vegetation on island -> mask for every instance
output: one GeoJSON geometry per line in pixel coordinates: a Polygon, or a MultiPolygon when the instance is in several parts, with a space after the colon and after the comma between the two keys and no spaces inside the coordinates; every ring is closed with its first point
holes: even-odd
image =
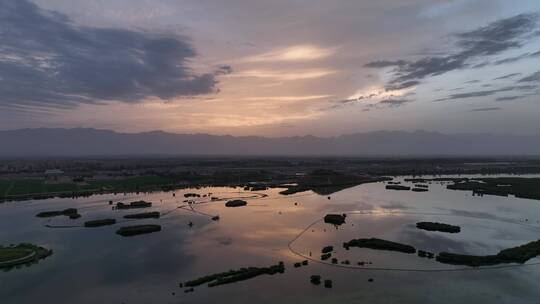
{"type": "Polygon", "coordinates": [[[141,201],[135,201],[128,204],[125,204],[121,202],[118,202],[115,207],[115,209],[120,209],[118,210],[127,209],[147,208],[148,208],[152,206],[152,204],[151,202],[147,202],[143,200],[139,200],[141,201]]]}
{"type": "Polygon", "coordinates": [[[332,255],[329,251],[328,253],[323,253],[321,256],[321,260],[326,261],[324,260],[328,260],[331,256],[332,255]]]}
{"type": "Polygon", "coordinates": [[[310,282],[315,285],[320,285],[321,283],[321,276],[319,275],[311,275],[310,278],[310,282]]]}
{"type": "Polygon", "coordinates": [[[89,228],[105,226],[109,225],[113,225],[117,222],[116,221],[115,219],[100,219],[96,220],[87,221],[84,223],[84,227],[88,227],[89,228]]]}
{"type": "Polygon", "coordinates": [[[139,225],[127,226],[119,228],[116,232],[116,234],[118,234],[122,236],[133,236],[141,234],[145,234],[155,232],[161,231],[161,226],[159,225],[152,224],[149,224],[145,225],[139,225]]]}
{"type": "Polygon", "coordinates": [[[401,252],[411,254],[416,252],[416,249],[412,246],[395,242],[374,238],[363,238],[359,239],[354,239],[344,243],[343,246],[345,249],[349,250],[350,247],[354,247],[365,248],[380,250],[385,250],[401,252]]]}
{"type": "Polygon", "coordinates": [[[345,223],[346,215],[347,214],[326,214],[324,218],[324,222],[330,224],[337,226],[341,225],[345,223]]]}
{"type": "Polygon", "coordinates": [[[29,266],[36,263],[40,260],[52,255],[53,251],[33,244],[25,243],[20,243],[22,244],[7,246],[0,246],[0,269],[8,270],[19,267],[23,265],[29,266]]]}
{"type": "Polygon", "coordinates": [[[268,186],[263,184],[258,184],[260,185],[253,185],[245,186],[243,189],[246,191],[263,191],[268,189],[268,186]]]}
{"type": "Polygon", "coordinates": [[[192,280],[183,283],[181,286],[188,287],[194,287],[206,284],[211,287],[227,284],[250,279],[262,275],[273,275],[279,273],[284,273],[285,267],[283,262],[279,262],[278,264],[267,267],[251,267],[243,268],[236,270],[230,270],[226,272],[223,272],[205,276],[192,280]]]}
{"type": "Polygon", "coordinates": [[[350,187],[366,183],[388,180],[389,178],[377,176],[359,175],[349,174],[327,169],[318,169],[298,178],[295,185],[287,186],[287,189],[280,192],[283,195],[289,195],[310,190],[321,195],[327,195],[350,187]]]}
{"type": "Polygon", "coordinates": [[[388,184],[384,187],[388,190],[398,190],[407,191],[411,190],[411,187],[407,186],[400,185],[396,184],[388,184]]]}
{"type": "Polygon", "coordinates": [[[68,208],[63,210],[57,211],[47,211],[36,214],[36,217],[40,217],[44,218],[60,216],[66,216],[70,218],[71,219],[76,219],[81,217],[81,215],[79,214],[77,209],[73,208],[68,208]]]}
{"type": "Polygon", "coordinates": [[[500,264],[515,263],[522,264],[533,258],[534,258],[540,255],[540,240],[535,241],[523,245],[502,250],[498,253],[494,255],[486,255],[482,256],[461,254],[442,252],[437,255],[436,260],[441,263],[456,265],[462,265],[474,267],[485,266],[490,266],[500,264]]]}
{"type": "Polygon", "coordinates": [[[473,178],[461,177],[457,178],[451,177],[444,177],[440,178],[416,178],[406,179],[406,181],[417,183],[422,182],[450,182],[451,184],[447,185],[447,189],[453,190],[472,191],[473,195],[483,196],[484,195],[489,195],[504,196],[513,195],[519,198],[533,199],[540,200],[540,178],[516,177],[487,177],[473,178]]]}
{"type": "Polygon", "coordinates": [[[323,247],[323,249],[321,251],[323,254],[332,252],[334,250],[333,246],[330,245],[328,246],[323,247]]]}
{"type": "Polygon", "coordinates": [[[237,207],[246,206],[247,204],[247,202],[243,200],[237,199],[233,200],[230,200],[225,203],[225,206],[228,207],[237,207]]]}
{"type": "Polygon", "coordinates": [[[512,177],[506,178],[491,178],[469,179],[460,181],[456,181],[452,184],[447,186],[447,189],[456,190],[472,191],[474,195],[482,195],[486,194],[491,195],[504,196],[513,195],[519,198],[523,198],[540,200],[540,178],[524,178],[512,177]]]}
{"type": "Polygon", "coordinates": [[[307,266],[308,264],[308,260],[304,260],[301,262],[297,262],[292,265],[296,268],[298,268],[303,266],[307,266]]]}
{"type": "Polygon", "coordinates": [[[450,233],[458,233],[461,231],[461,227],[453,225],[443,223],[435,222],[418,222],[416,225],[417,228],[429,231],[434,231],[450,233]]]}

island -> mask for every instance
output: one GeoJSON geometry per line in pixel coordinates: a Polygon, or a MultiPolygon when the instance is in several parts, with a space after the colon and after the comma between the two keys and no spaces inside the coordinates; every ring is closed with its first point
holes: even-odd
{"type": "Polygon", "coordinates": [[[141,201],[135,201],[128,204],[125,204],[121,202],[118,202],[116,205],[116,209],[122,210],[123,209],[132,209],[143,208],[147,208],[152,206],[152,204],[151,202],[147,202],[143,200],[139,200],[141,201]]]}
{"type": "Polygon", "coordinates": [[[289,195],[310,190],[320,195],[326,195],[354,186],[362,184],[389,180],[390,178],[386,177],[365,175],[360,175],[341,172],[336,170],[326,169],[316,169],[304,175],[295,177],[294,182],[286,185],[287,189],[280,192],[283,195],[289,195]]]}
{"type": "Polygon", "coordinates": [[[145,234],[155,232],[161,231],[161,225],[149,224],[147,225],[140,225],[128,226],[122,227],[116,231],[116,234],[118,234],[122,236],[132,236],[141,234],[145,234]]]}
{"type": "Polygon", "coordinates": [[[225,206],[228,207],[237,207],[246,206],[247,204],[247,202],[243,200],[237,199],[235,200],[230,200],[226,202],[225,206]]]}
{"type": "Polygon", "coordinates": [[[244,190],[247,191],[263,191],[268,189],[268,186],[267,186],[263,184],[259,185],[249,185],[244,187],[244,190]]]}
{"type": "Polygon", "coordinates": [[[416,192],[427,192],[430,190],[427,188],[422,188],[414,187],[416,188],[412,188],[411,191],[416,192]]]}
{"type": "Polygon", "coordinates": [[[315,285],[320,285],[321,283],[321,276],[319,275],[311,275],[310,278],[310,282],[315,285]]]}
{"type": "Polygon", "coordinates": [[[331,256],[332,255],[329,251],[328,253],[325,253],[321,255],[321,260],[328,260],[331,256]]]}
{"type": "Polygon", "coordinates": [[[190,287],[194,287],[202,285],[207,283],[209,287],[213,287],[221,285],[228,284],[236,282],[250,279],[262,275],[273,275],[279,273],[284,273],[285,267],[283,262],[279,262],[278,264],[267,267],[253,267],[241,268],[237,270],[231,270],[224,272],[209,275],[185,282],[180,286],[190,287]]]}
{"type": "Polygon", "coordinates": [[[323,247],[322,251],[321,251],[323,254],[332,252],[334,250],[333,246],[330,245],[328,246],[323,247]]]}
{"type": "Polygon", "coordinates": [[[160,212],[154,211],[152,212],[146,212],[131,214],[125,215],[124,218],[129,219],[137,219],[156,218],[160,218],[160,212]]]}
{"type": "Polygon", "coordinates": [[[417,228],[429,231],[434,231],[450,233],[459,233],[462,229],[458,226],[443,223],[435,222],[418,222],[416,225],[417,228]]]}
{"type": "Polygon", "coordinates": [[[341,225],[345,223],[346,214],[326,214],[324,218],[324,222],[327,223],[337,226],[341,225]]]}
{"type": "Polygon", "coordinates": [[[540,240],[535,241],[516,247],[505,249],[494,255],[486,255],[482,256],[459,254],[446,252],[442,252],[437,255],[436,260],[441,263],[447,264],[471,266],[471,267],[490,266],[500,264],[514,263],[523,264],[527,261],[540,255],[540,240]]]}
{"type": "Polygon", "coordinates": [[[540,200],[540,186],[539,188],[540,178],[532,177],[486,177],[472,178],[462,177],[458,178],[452,177],[446,177],[444,178],[438,178],[426,179],[422,178],[414,179],[406,179],[406,181],[413,182],[449,182],[446,188],[452,190],[472,191],[473,195],[483,196],[484,195],[490,195],[503,196],[514,195],[515,197],[522,198],[540,200]]]}
{"type": "Polygon", "coordinates": [[[390,190],[398,190],[407,191],[411,190],[411,187],[407,186],[400,185],[394,184],[389,184],[385,186],[385,189],[390,190]]]}
{"type": "Polygon", "coordinates": [[[62,216],[66,216],[70,218],[71,219],[76,219],[81,217],[81,215],[79,214],[77,209],[73,208],[68,208],[63,210],[57,211],[49,211],[41,212],[36,215],[36,217],[46,218],[51,217],[62,216]]]}
{"type": "Polygon", "coordinates": [[[15,267],[22,265],[30,265],[36,263],[40,260],[52,255],[53,251],[33,244],[25,243],[21,243],[21,244],[4,247],[5,246],[0,246],[0,269],[9,270],[15,267]]]}
{"type": "Polygon", "coordinates": [[[416,249],[412,246],[395,242],[374,238],[362,238],[360,239],[354,239],[350,241],[343,244],[343,246],[347,251],[351,247],[367,248],[371,249],[382,250],[394,251],[411,254],[416,252],[416,249]]]}
{"type": "Polygon", "coordinates": [[[100,219],[96,220],[87,221],[84,223],[84,227],[90,227],[90,228],[94,227],[98,227],[110,225],[114,225],[116,222],[116,220],[114,219],[100,219]]]}

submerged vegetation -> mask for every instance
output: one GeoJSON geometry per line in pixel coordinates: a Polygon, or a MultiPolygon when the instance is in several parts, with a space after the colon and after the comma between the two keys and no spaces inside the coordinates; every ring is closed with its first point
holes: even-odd
{"type": "Polygon", "coordinates": [[[161,231],[161,225],[149,224],[147,225],[140,225],[128,226],[122,227],[116,231],[116,234],[118,234],[122,236],[132,236],[141,234],[145,234],[155,232],[161,231]]]}
{"type": "Polygon", "coordinates": [[[429,231],[436,231],[450,233],[459,233],[462,229],[458,226],[443,223],[433,222],[418,222],[416,225],[417,228],[429,231]]]}
{"type": "Polygon", "coordinates": [[[221,285],[228,284],[236,282],[250,279],[262,275],[273,275],[279,273],[284,273],[285,267],[283,262],[279,262],[278,264],[267,267],[251,267],[243,268],[236,270],[232,270],[225,272],[218,273],[209,275],[185,282],[180,286],[189,287],[194,287],[199,286],[204,284],[208,284],[208,287],[213,287],[221,285]]]}
{"type": "Polygon", "coordinates": [[[40,260],[52,255],[52,250],[46,249],[42,247],[32,244],[26,243],[21,243],[21,244],[4,247],[5,246],[0,246],[0,269],[10,270],[10,269],[24,265],[28,266],[38,262],[40,260]]]}
{"type": "Polygon", "coordinates": [[[380,250],[385,250],[401,252],[410,254],[416,252],[416,249],[412,246],[395,242],[374,238],[363,238],[359,239],[354,239],[343,244],[343,247],[348,250],[352,247],[366,248],[380,250]]]}

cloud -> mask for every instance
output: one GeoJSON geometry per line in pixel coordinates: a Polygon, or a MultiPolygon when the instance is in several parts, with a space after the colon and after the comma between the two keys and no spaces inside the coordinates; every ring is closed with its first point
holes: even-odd
{"type": "Polygon", "coordinates": [[[101,28],[77,25],[65,15],[55,12],[43,10],[34,4],[25,0],[2,0],[0,4],[0,69],[0,104],[21,108],[34,107],[72,108],[81,103],[99,104],[105,101],[137,102],[149,97],[168,99],[179,96],[190,96],[215,92],[216,81],[214,73],[196,74],[189,66],[189,61],[195,57],[196,53],[187,38],[173,34],[153,33],[114,28],[101,28]]]}
{"type": "Polygon", "coordinates": [[[232,73],[233,71],[232,67],[229,65],[222,65],[218,67],[214,73],[216,75],[227,75],[232,73]]]}
{"type": "Polygon", "coordinates": [[[376,61],[370,62],[364,65],[364,67],[373,68],[382,68],[398,66],[402,66],[408,63],[404,60],[389,61],[387,60],[378,60],[380,61],[376,61]]]}
{"type": "Polygon", "coordinates": [[[412,81],[407,81],[395,84],[388,85],[384,88],[387,90],[391,91],[400,90],[408,88],[414,87],[420,84],[420,81],[414,80],[410,80],[412,81]]]}
{"type": "Polygon", "coordinates": [[[497,65],[511,63],[525,59],[532,58],[534,58],[540,56],[540,51],[536,51],[538,52],[530,53],[525,53],[521,55],[507,58],[501,59],[494,62],[494,65],[497,65]]]}
{"type": "Polygon", "coordinates": [[[471,80],[469,81],[463,82],[467,84],[472,84],[480,82],[480,80],[471,80]]]}
{"type": "Polygon", "coordinates": [[[478,112],[493,111],[502,110],[502,108],[498,107],[486,107],[484,108],[478,108],[470,110],[470,112],[478,112]]]}
{"type": "Polygon", "coordinates": [[[399,107],[414,101],[407,99],[386,99],[379,102],[378,105],[381,105],[391,107],[399,107]]]}
{"type": "Polygon", "coordinates": [[[388,61],[374,61],[366,64],[365,66],[378,68],[387,67],[394,67],[392,73],[393,77],[389,81],[386,86],[388,90],[405,86],[413,81],[418,82],[428,77],[440,75],[452,71],[469,67],[478,59],[482,59],[487,56],[496,55],[513,48],[519,48],[529,39],[531,35],[538,27],[538,14],[534,13],[526,13],[493,22],[485,26],[471,31],[459,33],[452,35],[455,40],[454,45],[458,50],[445,56],[426,57],[413,61],[402,60],[388,61]]]}
{"type": "Polygon", "coordinates": [[[499,80],[511,78],[522,74],[523,73],[509,73],[511,74],[507,74],[493,79],[494,80],[499,80]]]}
{"type": "Polygon", "coordinates": [[[445,98],[436,99],[435,101],[441,101],[461,99],[489,96],[494,95],[498,93],[512,91],[526,91],[536,89],[536,86],[530,85],[521,85],[519,86],[511,86],[503,87],[498,89],[488,90],[476,91],[456,94],[452,94],[445,98]]]}
{"type": "Polygon", "coordinates": [[[298,80],[311,79],[323,77],[336,73],[337,72],[333,70],[323,69],[309,69],[285,70],[271,70],[255,69],[253,70],[248,70],[235,73],[228,76],[229,77],[236,77],[259,78],[268,78],[285,81],[298,80]]]}
{"type": "Polygon", "coordinates": [[[530,95],[518,95],[516,96],[508,96],[500,97],[496,98],[496,101],[510,101],[524,98],[530,95]]]}
{"type": "Polygon", "coordinates": [[[328,57],[335,53],[336,48],[320,48],[315,46],[305,45],[298,45],[261,54],[249,57],[244,60],[250,62],[261,62],[284,61],[307,61],[316,60],[328,57]]]}
{"type": "Polygon", "coordinates": [[[540,71],[538,71],[526,77],[519,79],[518,83],[519,82],[535,82],[540,81],[540,71]]]}
{"type": "Polygon", "coordinates": [[[306,95],[304,96],[267,96],[249,97],[243,98],[243,100],[256,101],[300,101],[313,100],[327,98],[332,97],[332,95],[306,95]]]}

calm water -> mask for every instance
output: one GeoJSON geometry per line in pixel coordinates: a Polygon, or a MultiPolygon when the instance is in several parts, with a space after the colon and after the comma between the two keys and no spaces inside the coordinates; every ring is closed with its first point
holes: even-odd
{"type": "MultiPolygon", "coordinates": [[[[435,252],[448,251],[475,254],[488,254],[540,238],[540,201],[491,196],[477,197],[467,192],[447,190],[440,184],[430,184],[430,192],[421,193],[385,190],[383,182],[357,186],[331,195],[331,199],[308,192],[282,197],[277,189],[254,193],[232,188],[207,188],[169,193],[102,195],[81,199],[54,199],[0,204],[0,239],[2,244],[30,242],[54,249],[54,255],[33,266],[0,273],[0,303],[209,303],[219,301],[229,303],[525,303],[540,303],[540,259],[532,259],[524,266],[468,270],[407,254],[356,248],[346,251],[341,246],[342,242],[361,237],[377,237],[409,244],[417,248],[435,252]],[[185,294],[177,283],[212,273],[250,266],[269,266],[284,260],[287,270],[283,273],[212,288],[200,286],[193,293],[185,294]],[[149,209],[113,211],[107,202],[111,200],[128,202],[139,198],[155,203],[150,210],[163,211],[162,219],[139,220],[100,228],[52,228],[44,226],[80,226],[85,220],[112,217],[122,221],[123,215],[149,209]],[[193,210],[180,209],[186,192],[208,193],[221,198],[249,197],[247,207],[225,208],[223,201],[195,205],[193,210]],[[298,254],[319,259],[321,247],[334,244],[336,257],[342,260],[373,262],[365,266],[340,267],[312,262],[307,267],[295,268],[291,264],[304,260],[298,254]],[[114,234],[121,225],[159,222],[162,226],[162,232],[126,238],[114,234]],[[457,235],[417,230],[414,224],[420,220],[445,222],[462,226],[462,232],[457,235]],[[51,220],[36,218],[35,213],[77,207],[83,218],[75,221],[60,217],[51,220]],[[348,213],[347,222],[338,229],[319,220],[330,212],[348,213]],[[312,273],[334,281],[334,289],[328,289],[310,284],[309,277],[312,273]],[[218,214],[221,220],[213,222],[209,216],[218,214]]],[[[199,198],[200,203],[209,198],[199,198]]]]}

